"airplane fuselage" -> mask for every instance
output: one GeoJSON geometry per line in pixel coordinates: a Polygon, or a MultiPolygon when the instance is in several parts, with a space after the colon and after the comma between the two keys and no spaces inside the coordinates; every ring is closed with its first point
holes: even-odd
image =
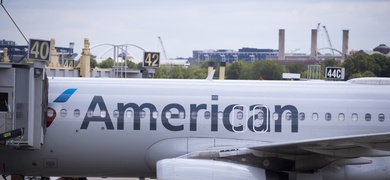
{"type": "Polygon", "coordinates": [[[48,176],[117,177],[155,177],[155,162],[160,159],[176,157],[196,150],[243,145],[290,141],[301,141],[307,139],[331,138],[341,136],[388,132],[390,124],[390,85],[372,85],[342,82],[306,81],[302,82],[290,81],[229,81],[132,79],[89,79],[49,78],[49,107],[48,117],[49,123],[41,149],[36,150],[1,148],[0,153],[1,174],[41,175],[48,176]]]}

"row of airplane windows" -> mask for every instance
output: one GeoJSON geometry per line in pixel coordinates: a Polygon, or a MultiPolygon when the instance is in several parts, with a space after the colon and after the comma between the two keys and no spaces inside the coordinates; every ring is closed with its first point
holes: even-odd
{"type": "MultiPolygon", "coordinates": [[[[234,113],[237,120],[243,120],[245,116],[242,110],[234,113]]],[[[131,118],[135,115],[132,110],[127,110],[124,114],[126,118],[131,118]]],[[[261,111],[255,115],[256,120],[264,120],[264,113],[261,111]]],[[[338,121],[343,121],[347,118],[344,113],[339,113],[337,117],[338,121]]],[[[366,113],[364,116],[365,121],[370,121],[374,118],[370,113],[366,113]]],[[[357,113],[351,113],[351,121],[358,121],[359,118],[357,113]]],[[[385,120],[385,116],[383,113],[379,113],[377,116],[378,121],[382,122],[385,120]]],[[[320,118],[318,113],[312,113],[311,118],[313,121],[317,121],[320,118]]],[[[332,113],[325,113],[325,121],[332,121],[332,113]]],[[[298,119],[302,121],[306,119],[305,113],[301,112],[298,115],[298,119]]],[[[63,108],[60,112],[60,117],[67,117],[67,110],[63,108]]],[[[292,120],[292,113],[288,111],[285,115],[285,120],[292,120]]],[[[75,109],[73,113],[73,117],[80,117],[80,109],[75,109]]],[[[204,111],[204,119],[210,119],[211,115],[210,111],[204,111]]],[[[185,119],[185,112],[178,112],[178,119],[185,119]]],[[[142,110],[139,113],[140,118],[146,118],[146,111],[142,110]]],[[[152,118],[157,118],[159,115],[159,111],[152,111],[152,118]]],[[[119,111],[114,109],[113,114],[114,119],[119,117],[119,111]]],[[[191,112],[191,118],[197,119],[199,113],[195,112],[191,112]]],[[[276,112],[272,114],[272,120],[278,120],[279,115],[276,112]]],[[[169,111],[165,113],[165,117],[169,119],[172,117],[172,112],[169,111]]],[[[104,111],[100,111],[100,117],[105,118],[108,112],[104,111]]],[[[92,117],[95,113],[92,111],[87,111],[87,117],[92,117]]],[[[223,112],[219,111],[217,116],[219,120],[223,118],[223,112]]],[[[48,116],[51,116],[55,113],[48,111],[48,116]]]]}

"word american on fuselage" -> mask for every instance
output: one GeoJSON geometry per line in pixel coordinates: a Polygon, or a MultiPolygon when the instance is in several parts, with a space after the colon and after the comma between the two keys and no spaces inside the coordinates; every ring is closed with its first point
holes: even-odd
{"type": "MultiPolygon", "coordinates": [[[[189,110],[191,114],[189,117],[189,131],[197,131],[198,116],[198,112],[202,110],[205,111],[210,112],[211,124],[211,131],[218,131],[218,127],[219,119],[222,119],[222,122],[225,129],[232,132],[246,132],[248,129],[253,132],[270,132],[270,111],[265,105],[257,104],[248,106],[236,104],[231,104],[226,106],[223,111],[219,111],[218,99],[218,95],[212,95],[212,103],[208,104],[204,103],[198,104],[189,104],[189,110]],[[231,115],[236,113],[236,116],[231,115]]],[[[134,125],[133,130],[141,130],[141,119],[147,117],[150,121],[150,130],[157,130],[157,119],[159,117],[163,126],[170,131],[184,131],[184,123],[171,123],[170,120],[175,120],[186,119],[186,109],[180,103],[170,103],[164,106],[161,111],[158,111],[155,105],[147,102],[140,104],[131,102],[127,103],[117,103],[116,115],[117,123],[117,130],[124,130],[125,114],[128,109],[132,109],[134,113],[132,117],[134,125]],[[149,109],[149,117],[140,114],[145,109],[149,109]],[[160,117],[157,112],[161,112],[160,117]]],[[[105,102],[102,96],[94,96],[89,106],[82,123],[80,129],[88,129],[90,123],[95,122],[104,122],[107,130],[114,130],[114,124],[110,116],[105,102]],[[102,116],[94,116],[93,113],[97,107],[102,111],[106,111],[106,115],[102,116]]],[[[287,112],[291,113],[291,132],[298,133],[298,109],[292,105],[275,105],[275,112],[278,117],[275,121],[274,132],[282,132],[282,114],[287,111],[287,112]]]]}

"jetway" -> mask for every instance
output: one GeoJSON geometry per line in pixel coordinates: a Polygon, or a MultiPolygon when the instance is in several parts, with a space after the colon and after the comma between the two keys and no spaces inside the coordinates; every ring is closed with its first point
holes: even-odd
{"type": "Polygon", "coordinates": [[[19,64],[0,62],[0,144],[0,148],[8,147],[34,149],[39,149],[44,142],[44,136],[46,129],[46,113],[48,105],[48,80],[45,71],[45,61],[35,61],[32,63],[19,64]]]}

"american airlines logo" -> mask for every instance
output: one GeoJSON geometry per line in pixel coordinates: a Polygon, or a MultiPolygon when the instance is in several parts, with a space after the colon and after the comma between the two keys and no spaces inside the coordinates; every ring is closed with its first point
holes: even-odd
{"type": "MultiPolygon", "coordinates": [[[[133,130],[141,130],[141,121],[145,120],[149,120],[149,130],[153,131],[157,130],[157,124],[161,123],[164,128],[170,131],[182,131],[186,130],[193,131],[198,131],[198,120],[210,119],[210,130],[213,132],[219,131],[219,123],[223,123],[223,128],[231,132],[244,132],[248,131],[257,132],[270,132],[270,111],[266,106],[259,104],[249,105],[231,104],[221,108],[218,103],[219,95],[212,95],[211,100],[209,104],[205,103],[196,104],[192,103],[185,105],[177,103],[170,103],[159,109],[152,103],[147,102],[140,104],[133,102],[122,102],[116,103],[116,109],[109,111],[102,96],[95,96],[93,97],[85,114],[80,129],[87,129],[91,123],[104,123],[107,130],[115,130],[114,124],[116,118],[116,130],[126,130],[125,121],[133,120],[133,130]],[[93,115],[95,111],[104,112],[104,115],[93,115]],[[131,117],[127,114],[131,110],[131,117]],[[113,112],[112,118],[109,112],[113,112]]],[[[278,119],[273,121],[275,123],[274,132],[282,132],[282,117],[283,113],[287,113],[291,114],[290,118],[291,126],[291,132],[298,132],[298,109],[292,105],[275,105],[273,116],[278,119]]],[[[71,95],[75,92],[75,89],[70,90],[68,89],[53,102],[64,102],[68,100],[71,95]]]]}

